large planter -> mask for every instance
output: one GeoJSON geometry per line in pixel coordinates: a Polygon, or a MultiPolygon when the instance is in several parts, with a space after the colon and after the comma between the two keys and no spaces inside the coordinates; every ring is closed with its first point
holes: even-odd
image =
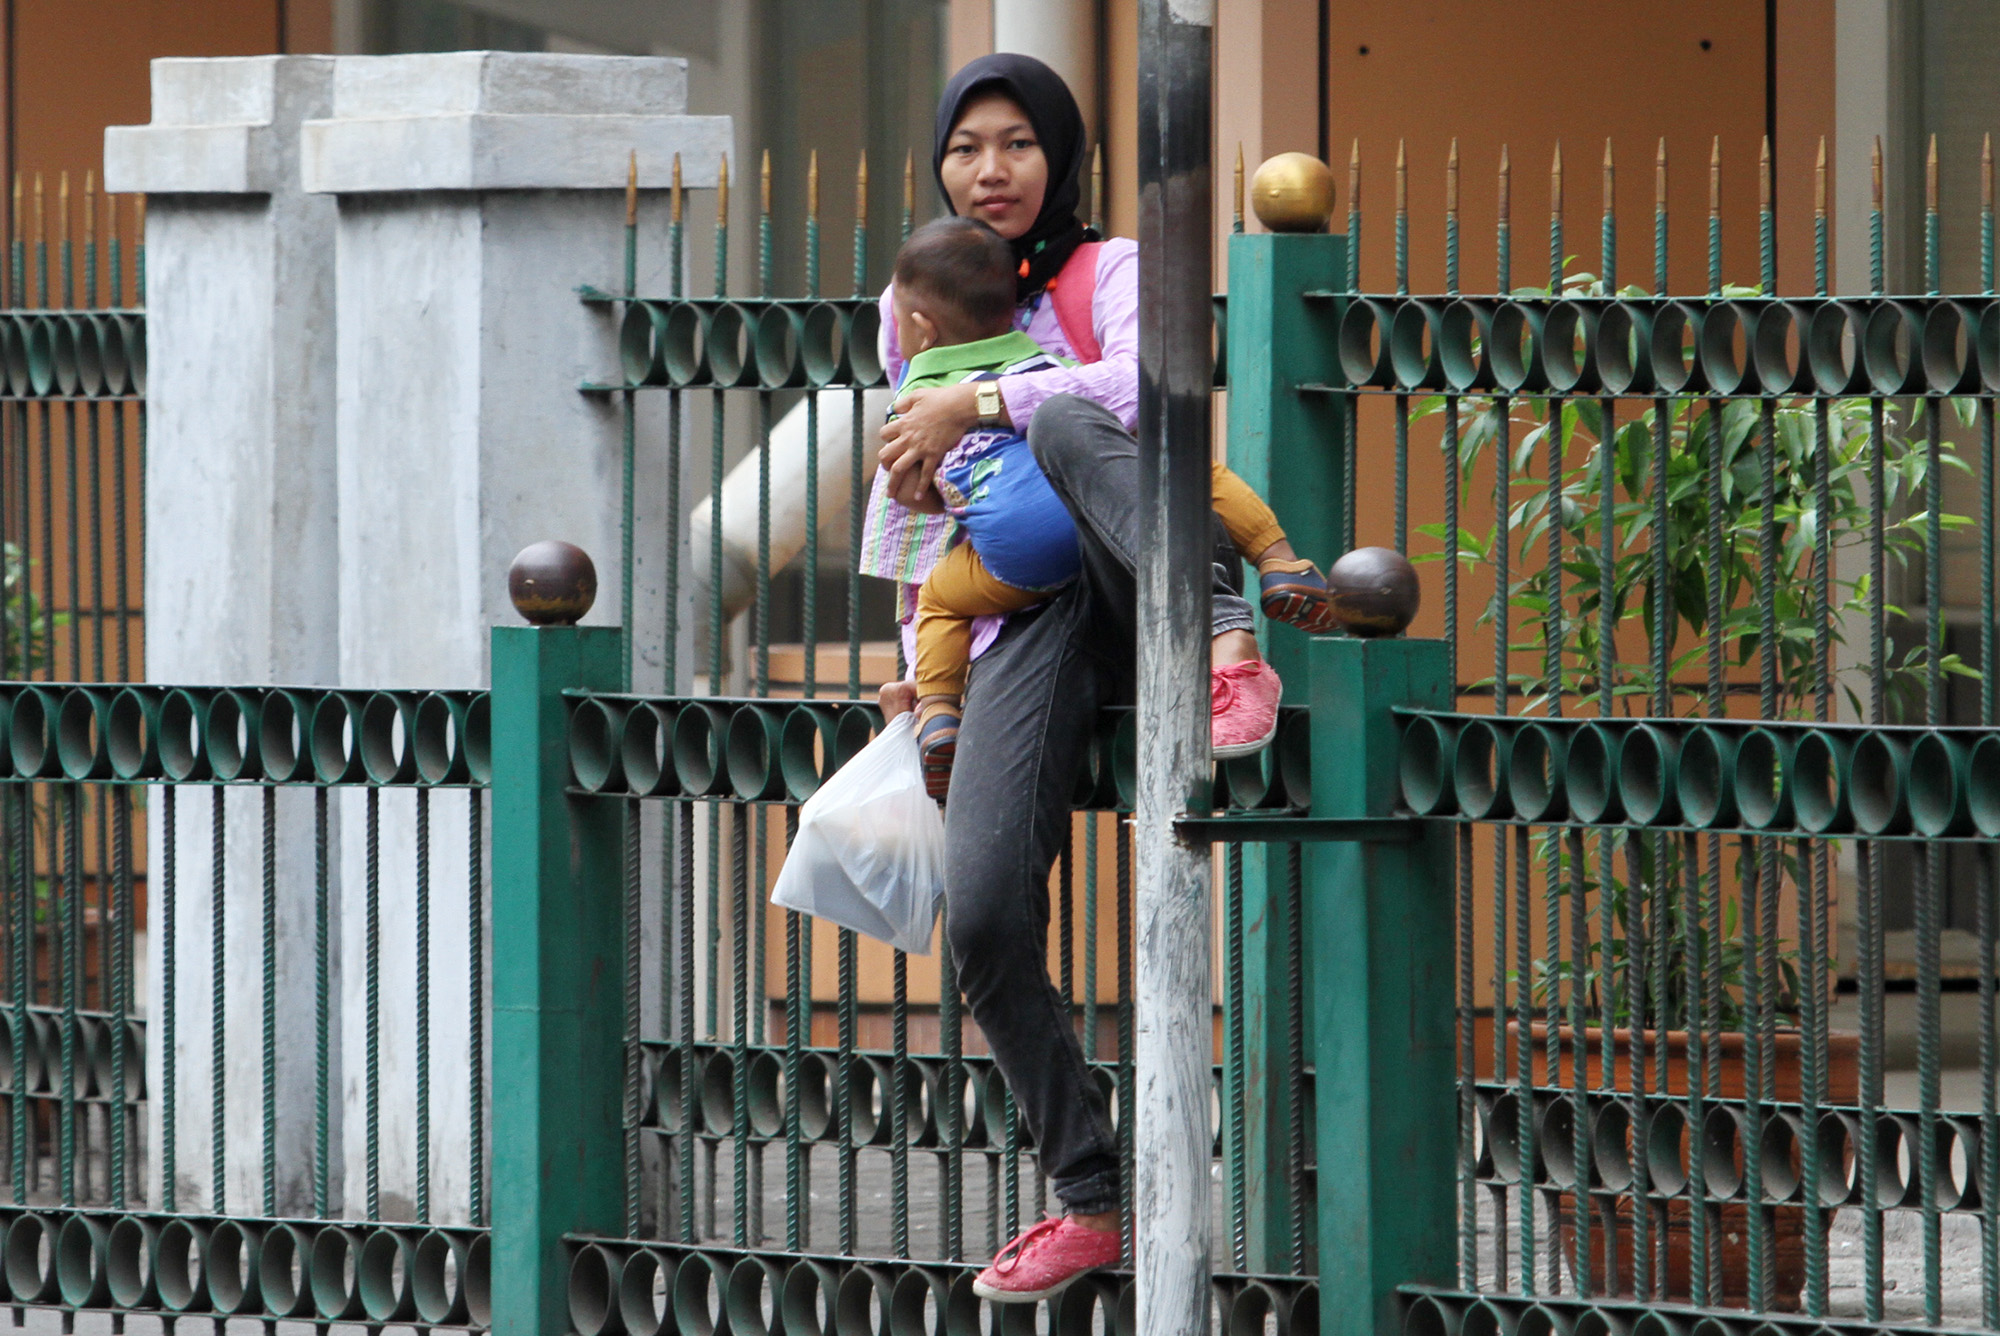
{"type": "MultiPolygon", "coordinates": [[[[1607,1231],[1602,1197],[1593,1213],[1588,1262],[1592,1294],[1632,1298],[1635,1254],[1631,1199],[1622,1195],[1612,1199],[1612,1229],[1607,1231]]],[[[1805,1206],[1783,1203],[1770,1208],[1773,1262],[1770,1280],[1772,1305],[1780,1311],[1798,1311],[1805,1278],[1805,1206]]],[[[1748,1207],[1738,1200],[1709,1207],[1709,1230],[1718,1237],[1721,1301],[1725,1307],[1749,1307],[1748,1207]]],[[[1666,1300],[1692,1303],[1691,1201],[1684,1193],[1666,1201],[1666,1300]]],[[[1532,1079],[1538,1085],[1574,1089],[1575,1034],[1571,1026],[1558,1026],[1555,1071],[1550,1071],[1546,1024],[1530,1025],[1532,1079]]],[[[1859,1100],[1858,1034],[1838,1033],[1829,1035],[1825,1104],[1853,1106],[1859,1100]]],[[[1779,1101],[1798,1102],[1803,1092],[1803,1036],[1796,1030],[1779,1031],[1773,1049],[1775,1095],[1779,1101]]],[[[1739,1031],[1716,1036],[1716,1068],[1722,1098],[1739,1099],[1745,1095],[1748,1066],[1747,1037],[1739,1031]]],[[[1666,1034],[1666,1095],[1688,1094],[1688,1033],[1672,1030],[1666,1034]]],[[[1633,1031],[1616,1028],[1611,1034],[1614,1090],[1631,1091],[1633,1031]]],[[[1587,1026],[1582,1045],[1586,1089],[1602,1091],[1603,1031],[1587,1026]]],[[[1564,1264],[1575,1274],[1575,1196],[1563,1192],[1558,1195],[1558,1226],[1564,1264]]],[[[1648,1062],[1647,1085],[1656,1088],[1657,1031],[1643,1031],[1639,1036],[1648,1062]]],[[[1822,1230],[1830,1228],[1835,1211],[1822,1213],[1822,1230]]],[[[1509,1022],[1509,1032],[1518,1036],[1518,1024],[1509,1022]]],[[[1657,1294],[1657,1268],[1650,1279],[1657,1294]]]]}

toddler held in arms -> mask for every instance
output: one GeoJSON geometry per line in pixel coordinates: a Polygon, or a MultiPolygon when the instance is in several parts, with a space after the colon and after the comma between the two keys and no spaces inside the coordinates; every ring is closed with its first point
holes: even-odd
{"type": "MultiPolygon", "coordinates": [[[[934,478],[937,505],[958,522],[957,541],[924,579],[916,603],[914,680],[919,712],[918,735],[928,791],[943,800],[948,786],[971,651],[973,618],[1030,608],[1079,576],[1081,560],[1074,520],[1037,463],[1026,437],[998,422],[969,431],[943,459],[934,478]]],[[[1016,264],[1007,242],[983,222],[954,215],[915,230],[899,252],[894,272],[893,302],[898,342],[909,363],[897,393],[1067,365],[1015,328],[1016,264]]],[[[1212,470],[1212,504],[1239,553],[1259,568],[1264,614],[1316,634],[1332,626],[1325,582],[1311,562],[1297,559],[1271,509],[1242,479],[1218,463],[1212,470]]],[[[1218,757],[1251,753],[1270,742],[1267,737],[1216,751],[1218,757]]]]}

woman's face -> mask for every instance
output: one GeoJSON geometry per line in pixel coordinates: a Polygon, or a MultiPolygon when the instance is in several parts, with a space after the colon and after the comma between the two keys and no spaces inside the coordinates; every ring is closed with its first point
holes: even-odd
{"type": "Polygon", "coordinates": [[[1048,162],[1025,111],[1004,93],[982,94],[968,104],[949,137],[940,170],[943,183],[955,213],[983,221],[1010,241],[1026,233],[1041,209],[1048,182],[1048,162]]]}

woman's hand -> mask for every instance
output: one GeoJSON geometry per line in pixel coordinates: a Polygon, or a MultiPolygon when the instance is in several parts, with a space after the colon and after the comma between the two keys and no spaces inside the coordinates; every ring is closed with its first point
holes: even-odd
{"type": "Polygon", "coordinates": [[[937,467],[947,452],[979,422],[973,383],[914,390],[894,403],[892,411],[897,415],[882,427],[881,465],[889,470],[888,493],[893,499],[911,509],[935,513],[943,508],[931,483],[937,467]]]}

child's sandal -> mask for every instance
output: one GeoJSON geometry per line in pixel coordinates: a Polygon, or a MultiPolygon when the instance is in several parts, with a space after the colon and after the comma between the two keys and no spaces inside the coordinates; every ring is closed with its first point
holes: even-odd
{"type": "Polygon", "coordinates": [[[1268,618],[1295,626],[1309,634],[1326,634],[1337,628],[1328,588],[1322,575],[1310,560],[1270,561],[1260,566],[1260,601],[1263,612],[1268,618]]]}
{"type": "Polygon", "coordinates": [[[955,752],[960,715],[947,709],[932,714],[919,728],[918,742],[926,789],[932,799],[943,802],[946,798],[955,752]]]}

